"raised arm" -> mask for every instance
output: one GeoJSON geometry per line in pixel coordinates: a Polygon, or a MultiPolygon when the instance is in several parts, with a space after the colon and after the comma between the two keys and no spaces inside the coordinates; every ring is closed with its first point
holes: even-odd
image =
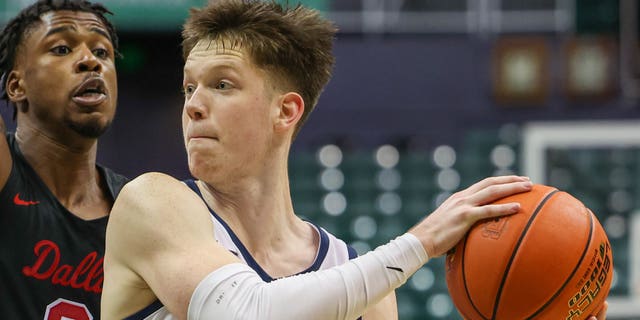
{"type": "Polygon", "coordinates": [[[0,118],[0,171],[0,190],[2,190],[5,185],[10,173],[12,166],[12,159],[9,148],[6,138],[6,128],[5,123],[1,115],[0,118]]]}
{"type": "Polygon", "coordinates": [[[378,302],[400,285],[431,257],[442,255],[458,241],[477,220],[517,212],[518,204],[486,205],[495,200],[511,194],[530,190],[531,183],[520,177],[504,177],[487,179],[451,197],[438,209],[406,234],[375,250],[338,267],[264,283],[258,275],[215,242],[211,219],[205,205],[181,183],[165,175],[157,174],[145,174],[127,185],[115,203],[107,233],[107,248],[105,264],[105,283],[103,295],[103,319],[112,319],[130,315],[119,313],[128,298],[127,291],[147,285],[172,313],[180,318],[201,319],[215,317],[227,319],[250,319],[258,317],[265,319],[296,318],[313,319],[353,319],[378,302]],[[137,278],[127,284],[117,283],[137,278]]]}

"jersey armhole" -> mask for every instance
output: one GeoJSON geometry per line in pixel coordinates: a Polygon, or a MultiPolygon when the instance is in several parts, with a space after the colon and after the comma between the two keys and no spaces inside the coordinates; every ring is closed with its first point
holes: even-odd
{"type": "Polygon", "coordinates": [[[348,245],[347,246],[349,260],[353,259],[358,257],[358,253],[357,252],[352,246],[348,245]]]}

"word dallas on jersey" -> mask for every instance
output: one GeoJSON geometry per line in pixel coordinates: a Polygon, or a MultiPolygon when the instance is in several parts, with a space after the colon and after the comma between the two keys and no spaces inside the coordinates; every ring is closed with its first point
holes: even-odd
{"type": "Polygon", "coordinates": [[[59,247],[55,242],[48,240],[41,240],[35,245],[34,250],[36,261],[30,266],[26,266],[22,269],[22,273],[26,276],[35,278],[41,280],[50,280],[53,285],[69,286],[73,288],[82,289],[88,292],[101,293],[104,275],[103,274],[103,257],[98,258],[97,252],[91,252],[75,267],[71,265],[65,264],[60,265],[61,255],[59,247]]]}

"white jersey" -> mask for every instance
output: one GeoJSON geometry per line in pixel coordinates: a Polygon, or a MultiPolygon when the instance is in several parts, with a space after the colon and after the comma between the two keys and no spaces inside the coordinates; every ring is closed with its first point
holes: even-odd
{"type": "MultiPolygon", "coordinates": [[[[330,268],[334,266],[340,265],[357,256],[355,250],[344,242],[320,227],[310,223],[318,233],[320,241],[314,262],[310,267],[299,274],[330,268]]],[[[266,282],[275,280],[258,264],[235,234],[225,222],[209,207],[214,225],[214,232],[217,242],[227,249],[257,272],[260,277],[266,282]]],[[[174,320],[178,318],[172,316],[159,300],[144,309],[126,318],[128,320],[174,320]]],[[[194,180],[185,180],[184,183],[202,198],[202,195],[194,180]]]]}

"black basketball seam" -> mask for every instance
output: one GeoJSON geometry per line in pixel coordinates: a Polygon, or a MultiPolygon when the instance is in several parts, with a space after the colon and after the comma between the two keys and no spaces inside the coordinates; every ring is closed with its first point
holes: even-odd
{"type": "Polygon", "coordinates": [[[558,190],[554,190],[545,196],[545,198],[539,203],[534,212],[529,219],[518,240],[503,274],[503,277],[499,287],[494,306],[493,314],[491,319],[494,320],[496,319],[496,315],[500,301],[503,288],[505,284],[511,266],[518,250],[531,225],[544,205],[552,196],[558,192],[558,190]]]}
{"type": "Polygon", "coordinates": [[[464,263],[465,259],[464,260],[465,255],[466,245],[468,238],[468,236],[465,236],[465,237],[461,254],[462,275],[462,279],[467,297],[468,301],[472,304],[471,305],[475,310],[482,318],[482,320],[488,320],[488,319],[484,317],[484,316],[476,306],[472,299],[468,289],[466,280],[464,263]]]}
{"type": "Polygon", "coordinates": [[[576,265],[574,269],[566,280],[563,284],[553,296],[540,308],[532,315],[526,319],[531,319],[537,315],[545,309],[561,292],[575,274],[578,269],[582,263],[588,251],[589,247],[593,241],[593,230],[594,232],[593,214],[588,210],[590,217],[590,227],[588,240],[586,245],[583,251],[580,259],[576,265]]]}

